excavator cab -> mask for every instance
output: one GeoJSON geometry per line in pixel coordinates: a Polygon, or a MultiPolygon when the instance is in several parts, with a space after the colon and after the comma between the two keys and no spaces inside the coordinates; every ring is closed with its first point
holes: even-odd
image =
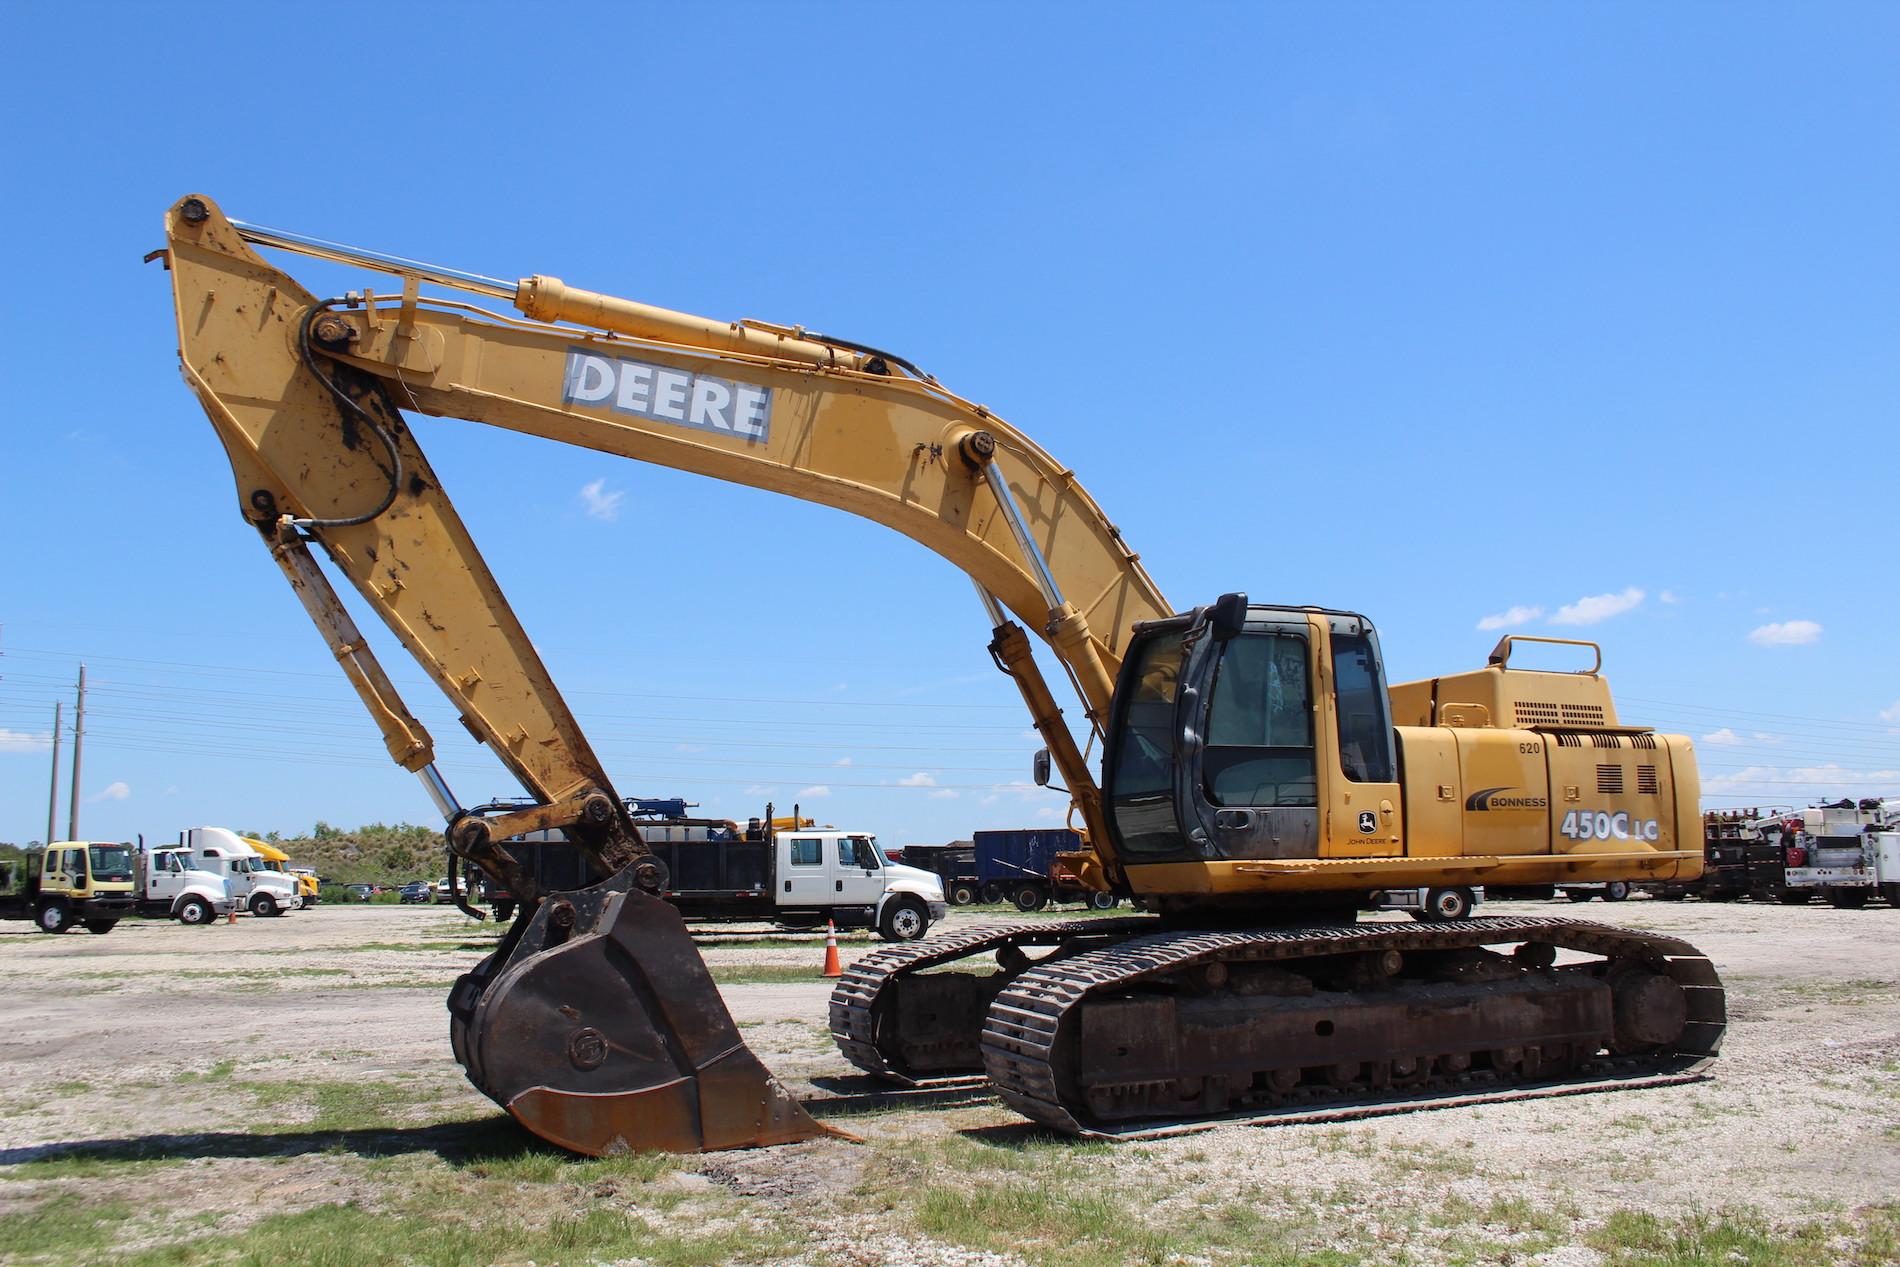
{"type": "Polygon", "coordinates": [[[1381,856],[1399,851],[1396,756],[1378,638],[1369,621],[1355,613],[1253,605],[1241,594],[1228,594],[1213,606],[1137,628],[1118,682],[1103,773],[1112,844],[1136,877],[1144,865],[1221,860],[1381,856]]]}

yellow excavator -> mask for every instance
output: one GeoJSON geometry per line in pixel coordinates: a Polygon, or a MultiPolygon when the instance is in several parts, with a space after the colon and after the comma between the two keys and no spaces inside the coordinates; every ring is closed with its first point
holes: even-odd
{"type": "MultiPolygon", "coordinates": [[[[789,325],[715,321],[575,288],[545,275],[509,282],[239,222],[199,194],[173,204],[164,221],[182,369],[227,451],[243,516],[280,567],[382,732],[391,758],[420,777],[446,821],[451,851],[521,898],[521,911],[494,954],[453,986],[451,1043],[472,1082],[536,1134],[578,1152],[723,1149],[799,1140],[824,1130],[747,1049],[677,914],[656,896],[667,882],[418,445],[404,412],[470,420],[827,504],[901,531],[969,574],[989,619],[991,658],[1020,691],[1088,845],[1062,862],[1081,884],[1134,900],[1140,916],[988,927],[879,951],[856,964],[833,991],[829,1023],[842,1053],[859,1068],[902,1082],[982,1071],[1013,1108],[1065,1132],[1110,1135],[1164,1125],[1526,1094],[1541,1088],[1632,1085],[1695,1076],[1716,1054],[1725,1026],[1723,987],[1706,958],[1679,940],[1561,918],[1470,917],[1476,888],[1694,877],[1702,865],[1696,765],[1688,740],[1620,722],[1601,674],[1514,668],[1507,637],[1482,669],[1387,688],[1375,628],[1357,612],[1252,603],[1239,592],[1185,612],[1174,610],[1071,470],[1008,424],[893,353],[789,325]],[[319,566],[313,545],[347,578],[533,802],[465,810],[434,766],[432,739],[405,706],[319,566]],[[595,875],[583,888],[544,889],[501,843],[549,829],[564,834],[595,875]],[[320,299],[260,255],[257,247],[307,255],[385,276],[384,286],[320,299]],[[1099,784],[1031,653],[1032,629],[1068,675],[1102,755],[1099,784]],[[1356,911],[1408,890],[1420,920],[1356,922],[1356,911]]],[[[573,567],[569,608],[585,608],[595,578],[573,567]]]]}

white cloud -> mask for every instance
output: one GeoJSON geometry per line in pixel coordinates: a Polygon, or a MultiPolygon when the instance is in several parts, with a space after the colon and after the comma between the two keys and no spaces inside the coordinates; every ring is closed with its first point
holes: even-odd
{"type": "Polygon", "coordinates": [[[831,796],[831,789],[826,785],[815,785],[801,789],[796,795],[800,800],[824,798],[831,796]]]}
{"type": "Polygon", "coordinates": [[[1878,715],[1881,720],[1893,723],[1900,724],[1900,700],[1896,700],[1893,705],[1880,711],[1878,715]]]}
{"type": "Polygon", "coordinates": [[[744,788],[744,794],[750,796],[766,796],[773,795],[777,789],[762,785],[752,785],[744,788]]]}
{"type": "Polygon", "coordinates": [[[1501,629],[1523,625],[1542,616],[1544,609],[1540,606],[1513,605],[1504,612],[1485,616],[1477,622],[1476,628],[1481,631],[1501,629]]]}
{"type": "Polygon", "coordinates": [[[832,764],[837,767],[847,767],[853,765],[853,759],[847,755],[839,759],[832,764]]]}
{"type": "Polygon", "coordinates": [[[610,522],[617,518],[625,495],[624,491],[605,491],[605,478],[601,478],[584,485],[578,492],[585,512],[591,518],[610,522]]]}
{"type": "Polygon", "coordinates": [[[1748,634],[1748,640],[1760,646],[1791,646],[1811,644],[1819,640],[1823,626],[1811,620],[1794,620],[1785,622],[1774,622],[1757,627],[1748,634]]]}
{"type": "Polygon", "coordinates": [[[1040,820],[1055,820],[1064,817],[1066,811],[1053,806],[1047,806],[1036,809],[1034,817],[1040,820]]]}
{"type": "Polygon", "coordinates": [[[933,790],[928,793],[928,798],[941,800],[956,799],[959,797],[959,792],[954,789],[945,788],[933,790]]]}
{"type": "Polygon", "coordinates": [[[1664,589],[1658,595],[1659,601],[1667,605],[1676,605],[1682,601],[1680,597],[1670,590],[1664,589]]]}
{"type": "Polygon", "coordinates": [[[936,780],[927,772],[920,771],[896,780],[899,787],[936,787],[936,780]]]}
{"type": "Polygon", "coordinates": [[[1824,795],[1832,797],[1878,793],[1890,795],[1900,791],[1900,769],[1856,770],[1830,763],[1823,766],[1797,767],[1751,766],[1737,772],[1703,779],[1702,792],[1704,800],[1727,798],[1751,798],[1755,803],[1772,802],[1787,803],[1824,795]]]}
{"type": "Polygon", "coordinates": [[[50,733],[30,733],[0,728],[0,753],[24,753],[46,750],[50,745],[50,733]]]}
{"type": "Polygon", "coordinates": [[[1629,587],[1619,593],[1587,596],[1560,608],[1550,620],[1553,625],[1591,625],[1632,610],[1641,604],[1645,596],[1644,591],[1636,587],[1629,587]]]}
{"type": "Polygon", "coordinates": [[[1701,738],[1701,742],[1712,745],[1723,746],[1740,746],[1744,745],[1767,746],[1777,746],[1783,742],[1782,737],[1766,732],[1751,732],[1745,736],[1728,727],[1724,727],[1715,731],[1705,734],[1701,738]]]}
{"type": "Polygon", "coordinates": [[[101,801],[108,800],[123,801],[129,798],[131,794],[131,789],[125,781],[114,781],[100,792],[90,799],[94,801],[101,801]]]}

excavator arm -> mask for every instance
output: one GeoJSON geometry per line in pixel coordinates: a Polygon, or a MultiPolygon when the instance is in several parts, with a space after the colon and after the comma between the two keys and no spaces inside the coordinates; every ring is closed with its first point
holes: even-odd
{"type": "MultiPolygon", "coordinates": [[[[233,467],[239,501],[380,728],[392,758],[421,777],[448,822],[451,847],[522,897],[524,913],[491,961],[459,982],[450,1004],[457,1052],[475,1082],[538,1133],[581,1151],[726,1147],[801,1137],[815,1129],[744,1047],[671,908],[651,897],[666,881],[404,419],[405,411],[479,422],[831,505],[903,532],[970,574],[993,623],[992,657],[1019,685],[1110,879],[1118,875],[1093,778],[1030,651],[1024,624],[1051,646],[1100,731],[1130,630],[1171,610],[1119,533],[1066,467],[1000,419],[892,355],[789,327],[710,321],[576,289],[544,276],[507,283],[243,225],[197,194],[172,206],[165,224],[183,374],[210,417],[233,467]],[[403,703],[312,555],[312,545],[327,555],[535,801],[528,809],[488,817],[464,810],[435,768],[432,738],[403,703]],[[583,849],[601,882],[578,893],[543,893],[499,841],[550,827],[583,849]],[[257,254],[253,245],[271,245],[393,274],[396,290],[320,299],[257,254]],[[520,316],[504,316],[459,298],[422,296],[423,282],[514,304],[520,316]],[[589,997],[603,977],[618,983],[611,1001],[589,997]]],[[[585,609],[598,577],[572,566],[565,609],[585,609]]]]}

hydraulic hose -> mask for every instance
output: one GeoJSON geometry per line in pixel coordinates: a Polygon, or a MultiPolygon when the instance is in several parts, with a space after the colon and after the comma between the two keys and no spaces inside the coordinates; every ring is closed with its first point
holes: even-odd
{"type": "Polygon", "coordinates": [[[305,314],[298,331],[298,349],[304,365],[344,409],[353,414],[376,435],[389,457],[390,473],[388,490],[382,501],[371,511],[353,517],[292,519],[293,525],[300,528],[322,528],[356,526],[380,517],[393,503],[401,487],[402,465],[399,450],[393,436],[370,414],[318,367],[310,338],[312,325],[318,316],[347,300],[338,296],[312,306],[305,314]]]}

